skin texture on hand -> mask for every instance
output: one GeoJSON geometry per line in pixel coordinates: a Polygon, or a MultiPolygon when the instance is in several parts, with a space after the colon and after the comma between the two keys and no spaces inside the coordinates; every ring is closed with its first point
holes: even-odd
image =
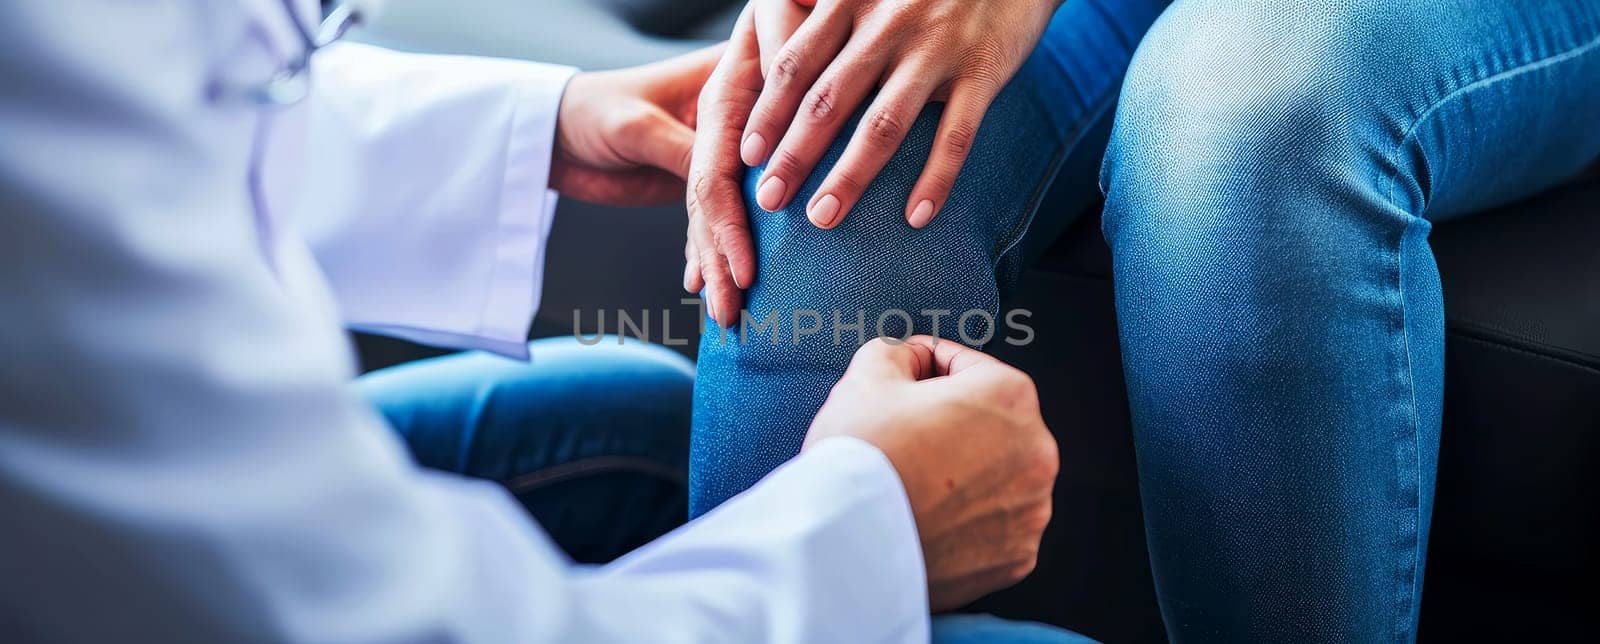
{"type": "Polygon", "coordinates": [[[916,520],[928,574],[930,606],[936,611],[955,608],[1021,580],[1034,568],[1043,531],[1051,516],[1051,494],[1059,463],[1056,443],[1040,417],[1036,388],[1026,374],[992,357],[954,342],[915,335],[903,343],[879,339],[862,346],[816,416],[805,439],[807,447],[830,436],[848,435],[866,440],[881,449],[901,476],[916,520]]]}
{"type": "Polygon", "coordinates": [[[702,97],[703,137],[697,144],[688,197],[691,213],[684,288],[692,292],[704,288],[712,316],[725,327],[736,321],[742,290],[754,281],[756,268],[738,183],[741,167],[767,164],[755,196],[760,207],[771,211],[786,207],[854,112],[876,91],[844,153],[806,206],[807,217],[819,228],[832,228],[841,222],[903,140],[917,116],[929,102],[947,102],[930,156],[904,209],[908,224],[921,229],[935,217],[948,197],[989,105],[1031,52],[1060,2],[1053,0],[752,0],[739,20],[728,51],[702,97]]]}
{"type": "Polygon", "coordinates": [[[603,72],[580,73],[570,80],[560,104],[551,172],[551,186],[563,194],[581,200],[612,205],[642,205],[667,203],[683,194],[693,144],[699,94],[723,50],[719,45],[648,65],[603,72]]]}
{"type": "Polygon", "coordinates": [[[737,321],[743,290],[753,283],[756,268],[753,247],[739,183],[744,170],[738,158],[737,142],[763,82],[754,24],[756,3],[746,6],[737,21],[722,58],[700,94],[699,121],[688,180],[686,199],[688,226],[684,288],[692,293],[703,290],[708,312],[717,323],[725,327],[737,321]]]}

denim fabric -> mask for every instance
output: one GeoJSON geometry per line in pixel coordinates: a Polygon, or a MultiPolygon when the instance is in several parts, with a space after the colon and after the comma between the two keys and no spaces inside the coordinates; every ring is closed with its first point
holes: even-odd
{"type": "Polygon", "coordinates": [[[686,359],[664,348],[634,343],[620,346],[611,336],[590,347],[565,337],[530,342],[531,362],[524,363],[485,353],[462,353],[378,370],[359,379],[356,386],[380,411],[404,439],[417,462],[425,467],[503,482],[569,556],[584,563],[606,562],[680,525],[686,518],[686,461],[693,368],[686,359]]]}
{"type": "MultiPolygon", "coordinates": [[[[1113,251],[1118,313],[1153,570],[1168,633],[1176,640],[1405,640],[1414,639],[1437,451],[1443,360],[1442,296],[1427,240],[1430,221],[1479,211],[1551,186],[1600,154],[1600,0],[1180,0],[1141,38],[1156,3],[1068,2],[986,122],[949,205],[929,229],[914,232],[901,221],[905,197],[922,163],[934,123],[927,115],[842,226],[832,231],[810,230],[798,205],[777,213],[751,212],[762,270],[748,302],[758,319],[768,311],[961,309],[992,306],[1008,286],[1020,229],[1055,230],[1070,211],[1030,211],[1055,169],[1102,150],[1073,133],[1093,130],[1101,100],[1114,97],[1134,42],[1140,52],[1127,73],[1101,178],[1107,199],[1103,230],[1113,251]]],[[[704,512],[795,453],[809,420],[854,348],[753,339],[720,344],[715,329],[703,339],[691,451],[691,513],[704,512]]],[[[838,143],[794,201],[804,205],[843,144],[838,143]]]]}
{"type": "MultiPolygon", "coordinates": [[[[1009,330],[999,310],[1000,297],[1021,269],[1022,237],[1057,168],[1080,150],[1077,142],[1098,122],[1110,117],[1115,93],[1135,43],[1164,3],[1087,0],[1067,3],[1050,24],[1042,42],[991,107],[949,200],[933,223],[921,230],[911,229],[902,215],[910,190],[927,157],[941,109],[932,105],[916,121],[907,139],[841,224],[831,231],[817,230],[806,218],[802,208],[844,148],[845,137],[835,142],[790,206],[773,213],[751,207],[750,218],[761,270],[745,301],[751,323],[725,331],[710,325],[701,341],[690,468],[692,517],[700,514],[751,485],[797,452],[810,421],[859,344],[878,335],[935,334],[976,345],[1022,335],[1009,330]],[[771,329],[755,332],[772,315],[771,329]]],[[[753,204],[759,168],[746,177],[746,203],[753,204]]],[[[1087,151],[1097,161],[1101,150],[1087,151]]]]}
{"type": "Polygon", "coordinates": [[[1191,0],[1175,4],[1147,34],[1127,78],[1102,176],[1108,200],[1102,223],[1113,252],[1118,314],[1154,577],[1169,630],[1181,639],[1409,640],[1415,637],[1437,457],[1443,382],[1443,295],[1427,238],[1431,221],[1474,212],[1541,190],[1579,170],[1600,152],[1600,2],[1593,0],[1358,0],[1340,3],[1191,0]]]}
{"type": "Polygon", "coordinates": [[[936,616],[932,621],[931,644],[1094,644],[1094,640],[1076,633],[1040,623],[1005,620],[984,614],[936,616]]]}

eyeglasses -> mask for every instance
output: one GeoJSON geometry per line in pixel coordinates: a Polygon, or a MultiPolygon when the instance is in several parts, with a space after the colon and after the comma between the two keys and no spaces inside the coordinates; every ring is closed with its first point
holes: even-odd
{"type": "Polygon", "coordinates": [[[288,19],[294,26],[302,42],[301,53],[280,67],[270,78],[255,84],[239,85],[213,84],[210,93],[214,100],[241,100],[261,107],[284,107],[297,103],[306,97],[310,89],[309,70],[311,56],[318,50],[340,40],[350,28],[361,23],[362,13],[349,3],[342,3],[331,11],[321,24],[317,34],[311,34],[294,9],[294,0],[280,0],[288,19]]]}

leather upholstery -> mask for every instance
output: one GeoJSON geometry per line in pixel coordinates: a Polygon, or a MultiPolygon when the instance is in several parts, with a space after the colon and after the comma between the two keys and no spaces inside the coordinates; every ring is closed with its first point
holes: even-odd
{"type": "MultiPolygon", "coordinates": [[[[1529,200],[1437,226],[1431,238],[1443,280],[1447,312],[1446,395],[1437,492],[1422,613],[1421,639],[1431,641],[1490,639],[1561,639],[1593,631],[1594,620],[1572,591],[1600,572],[1592,544],[1600,539],[1593,508],[1600,507],[1600,480],[1593,471],[1600,425],[1600,178],[1592,175],[1529,200]]],[[[1058,517],[1073,517],[1069,525],[1052,524],[1036,575],[979,605],[1002,614],[1020,614],[1062,623],[1108,641],[1160,641],[1162,633],[1153,601],[1154,588],[1144,561],[1129,562],[1129,547],[1143,557],[1142,523],[1111,296],[1110,256],[1092,212],[1073,223],[1025,276],[1008,306],[1032,309],[1039,340],[1026,351],[1000,349],[1003,357],[1031,373],[1039,383],[1047,422],[1058,431],[1064,474],[1056,493],[1058,517]]]]}
{"type": "Polygon", "coordinates": [[[1439,225],[1433,239],[1444,282],[1450,333],[1490,344],[1542,354],[1583,367],[1600,370],[1600,243],[1600,179],[1587,179],[1579,184],[1566,186],[1528,202],[1490,214],[1439,225]]]}

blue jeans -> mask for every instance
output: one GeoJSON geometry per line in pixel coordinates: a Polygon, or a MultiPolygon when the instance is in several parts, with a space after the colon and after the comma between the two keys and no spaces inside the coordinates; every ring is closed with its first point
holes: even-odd
{"type": "Polygon", "coordinates": [[[686,466],[690,400],[694,369],[687,359],[666,349],[633,341],[620,347],[611,336],[590,347],[565,337],[530,342],[531,361],[524,363],[478,352],[443,356],[379,370],[358,378],[357,386],[403,438],[416,461],[425,467],[502,482],[567,553],[582,563],[607,562],[679,526],[686,518],[686,466]]]}
{"type": "MultiPolygon", "coordinates": [[[[587,346],[567,337],[531,341],[531,361],[524,363],[482,353],[464,353],[423,360],[372,372],[358,379],[357,386],[403,438],[416,461],[424,467],[503,482],[569,556],[583,563],[605,563],[675,528],[686,520],[686,466],[693,365],[673,351],[632,341],[621,346],[614,335],[587,346]]],[[[984,615],[958,615],[934,619],[934,643],[945,644],[996,642],[1003,644],[1075,644],[1092,641],[1045,625],[1003,620],[984,615]]]]}
{"type": "MultiPolygon", "coordinates": [[[[930,228],[915,232],[902,222],[903,203],[929,149],[937,107],[931,108],[840,228],[811,230],[799,208],[750,213],[762,270],[747,302],[755,321],[775,311],[782,341],[754,337],[724,342],[714,329],[703,339],[690,462],[692,515],[720,503],[792,453],[853,347],[856,332],[797,334],[814,326],[794,310],[841,312],[846,327],[863,310],[869,338],[882,311],[987,310],[991,321],[1028,250],[1042,245],[1077,209],[1039,203],[1044,193],[1091,201],[1096,160],[1106,201],[1102,227],[1113,254],[1117,309],[1153,574],[1168,633],[1176,640],[1408,640],[1415,637],[1433,492],[1443,382],[1443,297],[1427,238],[1431,222],[1479,211],[1551,187],[1600,155],[1600,0],[1179,0],[1163,12],[1159,1],[1080,0],[1062,6],[1035,53],[992,108],[948,206],[930,228]],[[1115,103],[1114,127],[1103,149],[1091,134],[1102,126],[1115,103]]],[[[845,143],[841,139],[792,203],[804,204],[845,143]]],[[[906,320],[893,313],[883,332],[899,334],[906,320]]],[[[908,326],[929,333],[929,316],[915,316],[908,326]]],[[[1001,342],[970,329],[964,340],[1001,342]]]]}

